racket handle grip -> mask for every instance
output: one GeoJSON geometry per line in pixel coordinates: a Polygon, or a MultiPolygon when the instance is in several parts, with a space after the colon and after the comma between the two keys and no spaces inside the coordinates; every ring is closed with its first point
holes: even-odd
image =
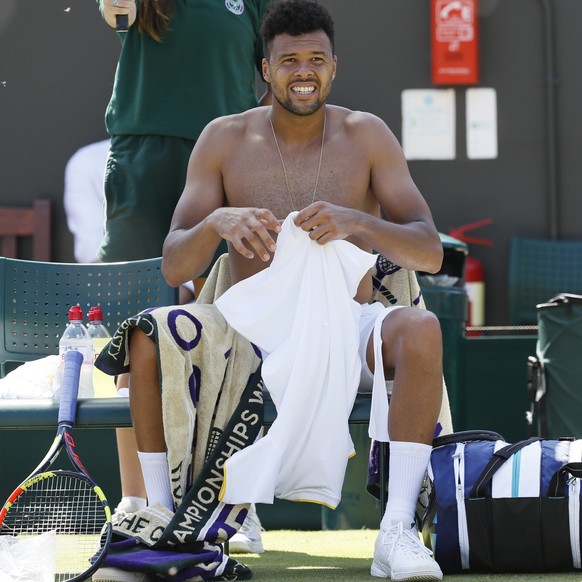
{"type": "Polygon", "coordinates": [[[127,32],[129,28],[129,22],[128,15],[126,14],[116,14],[116,25],[115,30],[118,32],[127,32]]]}
{"type": "Polygon", "coordinates": [[[59,409],[58,423],[74,423],[76,415],[76,411],[77,399],[83,354],[79,351],[75,350],[69,350],[64,353],[63,374],[61,392],[61,397],[59,409]]]}

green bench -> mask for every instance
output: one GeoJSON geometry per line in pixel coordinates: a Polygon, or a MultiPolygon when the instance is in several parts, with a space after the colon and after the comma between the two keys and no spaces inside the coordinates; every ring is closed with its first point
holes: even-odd
{"type": "MultiPolygon", "coordinates": [[[[48,399],[44,400],[26,400],[0,399],[0,430],[37,429],[51,429],[57,427],[58,403],[48,399]]],[[[108,429],[132,426],[128,398],[96,398],[79,400],[77,411],[76,428],[108,429]]],[[[357,397],[349,419],[350,424],[367,424],[369,420],[371,398],[369,394],[362,394],[357,397]]],[[[264,406],[264,425],[270,426],[276,417],[275,407],[270,397],[266,396],[264,406]]]]}
{"type": "MultiPolygon", "coordinates": [[[[58,403],[48,400],[0,400],[0,438],[7,439],[3,447],[0,439],[0,464],[3,469],[2,493],[7,496],[17,480],[23,478],[36,458],[43,453],[56,428],[58,415],[58,403]],[[13,442],[17,439],[23,453],[17,453],[9,442],[13,442]],[[31,449],[38,449],[34,454],[31,449]]],[[[98,482],[115,498],[115,491],[120,488],[115,451],[115,436],[112,429],[132,426],[128,398],[97,398],[78,400],[76,428],[80,429],[76,439],[90,470],[98,473],[98,482]]],[[[263,522],[286,526],[311,529],[323,515],[314,511],[316,507],[294,509],[291,515],[284,502],[263,509],[263,522]]],[[[369,421],[371,394],[357,395],[349,420],[350,425],[366,426],[369,421]]],[[[276,409],[270,396],[266,395],[264,406],[264,426],[270,426],[276,417],[276,409]]],[[[380,500],[379,505],[380,519],[385,512],[386,483],[381,480],[379,490],[380,500]]],[[[380,443],[380,472],[385,475],[385,443],[380,443]]],[[[372,523],[375,512],[369,501],[368,519],[372,523]]]]}

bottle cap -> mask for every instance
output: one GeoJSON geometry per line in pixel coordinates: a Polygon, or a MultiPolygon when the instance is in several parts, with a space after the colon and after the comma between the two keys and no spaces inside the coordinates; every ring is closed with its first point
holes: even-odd
{"type": "Polygon", "coordinates": [[[91,307],[88,313],[88,317],[89,321],[103,321],[103,315],[101,307],[97,306],[93,306],[95,307],[91,307]]]}
{"type": "Polygon", "coordinates": [[[68,317],[69,321],[82,321],[83,319],[83,313],[82,309],[80,305],[73,305],[75,306],[71,306],[68,313],[68,317]]]}

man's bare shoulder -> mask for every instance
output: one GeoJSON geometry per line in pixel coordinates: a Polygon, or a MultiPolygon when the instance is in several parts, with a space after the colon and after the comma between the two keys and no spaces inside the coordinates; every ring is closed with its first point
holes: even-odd
{"type": "Polygon", "coordinates": [[[264,118],[266,107],[258,107],[237,114],[233,114],[219,117],[211,121],[206,127],[204,132],[213,137],[231,137],[235,138],[242,137],[247,131],[255,131],[260,120],[264,118]]]}
{"type": "Polygon", "coordinates": [[[264,116],[264,106],[237,114],[233,114],[216,118],[207,124],[198,139],[194,151],[195,156],[205,160],[224,160],[229,158],[232,154],[244,141],[248,142],[248,138],[258,130],[260,110],[264,116]]]}
{"type": "Polygon", "coordinates": [[[391,133],[391,131],[385,122],[375,114],[368,112],[356,110],[352,110],[338,106],[328,106],[332,116],[340,122],[344,130],[357,133],[370,131],[384,133],[391,133]]]}
{"type": "Polygon", "coordinates": [[[338,127],[347,139],[357,141],[359,146],[364,146],[367,142],[373,147],[377,147],[379,142],[396,142],[396,138],[386,123],[381,118],[374,114],[369,112],[348,109],[343,107],[329,105],[328,109],[331,119],[335,119],[338,127]]]}

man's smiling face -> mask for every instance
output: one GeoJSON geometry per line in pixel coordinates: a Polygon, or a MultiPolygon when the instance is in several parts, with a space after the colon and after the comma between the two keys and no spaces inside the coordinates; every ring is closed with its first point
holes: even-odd
{"type": "Polygon", "coordinates": [[[327,99],[329,95],[336,70],[336,58],[333,54],[330,40],[323,30],[298,36],[282,34],[275,37],[271,44],[269,58],[263,60],[263,72],[265,80],[270,83],[274,98],[287,110],[298,115],[309,115],[320,109],[327,99]]]}

